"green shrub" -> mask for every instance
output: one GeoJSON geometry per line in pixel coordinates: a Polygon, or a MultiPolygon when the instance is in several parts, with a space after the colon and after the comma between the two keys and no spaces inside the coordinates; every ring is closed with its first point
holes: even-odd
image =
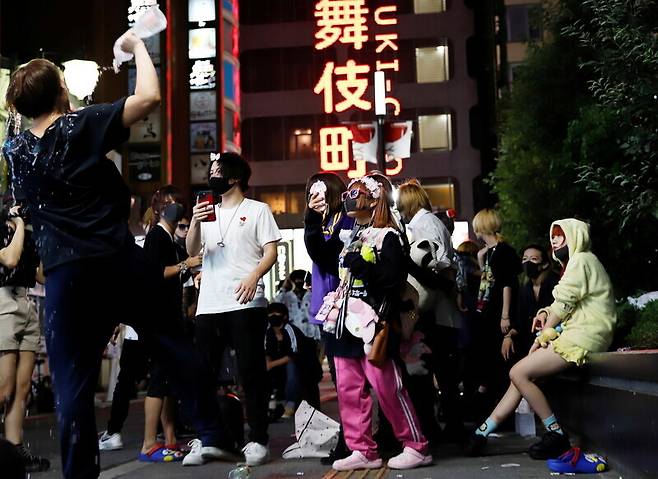
{"type": "MultiPolygon", "coordinates": [[[[631,313],[624,308],[623,315],[617,319],[623,321],[618,326],[618,331],[620,327],[625,327],[629,324],[633,325],[623,341],[625,346],[631,347],[634,349],[658,349],[658,301],[652,301],[646,305],[644,309],[635,311],[636,318],[633,322],[631,318],[631,313]]],[[[628,305],[627,306],[632,309],[632,306],[628,305]]]]}

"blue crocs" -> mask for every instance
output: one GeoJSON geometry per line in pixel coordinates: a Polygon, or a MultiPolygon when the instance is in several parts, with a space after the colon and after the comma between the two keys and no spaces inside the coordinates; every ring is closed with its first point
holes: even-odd
{"type": "Polygon", "coordinates": [[[597,454],[583,454],[580,448],[576,447],[571,449],[556,459],[551,459],[547,460],[547,464],[550,471],[561,473],[592,473],[603,472],[609,469],[605,458],[597,454]]]}
{"type": "Polygon", "coordinates": [[[179,451],[167,448],[160,444],[157,444],[145,453],[140,453],[137,460],[144,462],[156,462],[161,463],[182,461],[185,455],[179,451]]]}

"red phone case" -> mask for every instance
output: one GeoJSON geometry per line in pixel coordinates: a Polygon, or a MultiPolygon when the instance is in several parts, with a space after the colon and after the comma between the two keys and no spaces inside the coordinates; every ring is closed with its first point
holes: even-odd
{"type": "MultiPolygon", "coordinates": [[[[200,193],[197,197],[197,204],[201,202],[207,201],[208,203],[214,207],[214,196],[212,192],[208,192],[204,193],[200,193]]],[[[207,218],[202,221],[206,222],[212,222],[216,221],[216,215],[213,207],[213,211],[209,214],[207,218]]]]}

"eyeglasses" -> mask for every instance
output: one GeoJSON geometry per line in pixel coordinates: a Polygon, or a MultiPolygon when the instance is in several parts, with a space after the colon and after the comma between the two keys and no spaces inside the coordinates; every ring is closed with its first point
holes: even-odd
{"type": "Polygon", "coordinates": [[[189,224],[178,223],[177,227],[180,229],[185,230],[189,229],[189,224]]]}
{"type": "Polygon", "coordinates": [[[344,201],[349,198],[353,199],[357,199],[359,195],[364,194],[366,194],[364,192],[358,189],[354,189],[343,192],[341,195],[341,199],[344,201]]]}

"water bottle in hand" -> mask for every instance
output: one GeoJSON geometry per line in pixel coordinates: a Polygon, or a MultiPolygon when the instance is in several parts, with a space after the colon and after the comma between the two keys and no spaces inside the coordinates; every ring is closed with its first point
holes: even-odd
{"type": "Polygon", "coordinates": [[[141,38],[148,38],[164,30],[167,26],[167,19],[157,5],[150,8],[136,20],[132,28],[135,34],[141,38]]]}
{"type": "MultiPolygon", "coordinates": [[[[132,28],[127,31],[131,31],[141,38],[148,38],[164,30],[167,26],[167,21],[165,16],[157,5],[150,8],[138,18],[132,28]]],[[[127,32],[116,40],[113,49],[114,56],[113,65],[115,73],[119,73],[119,68],[121,64],[132,59],[134,55],[121,49],[121,45],[122,39],[127,32]]]]}

